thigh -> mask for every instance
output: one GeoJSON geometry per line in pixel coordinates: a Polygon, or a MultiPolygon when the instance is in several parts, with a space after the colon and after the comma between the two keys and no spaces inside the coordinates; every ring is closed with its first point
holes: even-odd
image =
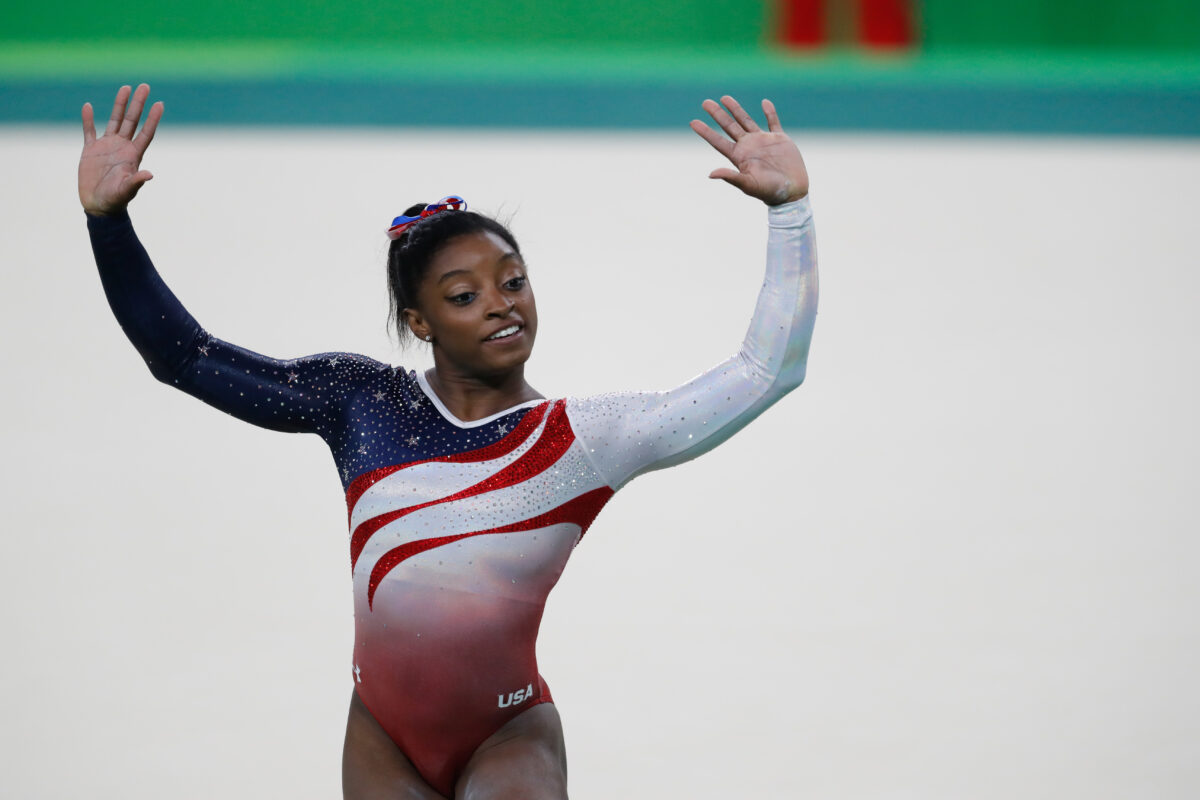
{"type": "Polygon", "coordinates": [[[456,784],[454,800],[566,800],[567,765],[561,719],[553,703],[546,702],[530,708],[508,722],[477,749],[456,784]]]}
{"type": "Polygon", "coordinates": [[[386,733],[354,692],[351,698],[343,756],[342,780],[344,800],[448,800],[428,785],[401,750],[386,733]]]}

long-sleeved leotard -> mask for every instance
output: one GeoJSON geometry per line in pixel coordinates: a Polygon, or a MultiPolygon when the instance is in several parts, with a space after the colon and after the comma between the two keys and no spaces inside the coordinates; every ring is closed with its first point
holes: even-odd
{"type": "Polygon", "coordinates": [[[447,797],[476,747],[512,717],[551,697],[536,667],[535,641],[546,599],[576,544],[611,495],[638,474],[693,458],[719,444],[803,380],[817,303],[816,252],[808,198],[770,209],[766,278],[743,346],[734,356],[675,389],[523,403],[482,420],[462,422],[447,410],[422,376],[358,355],[331,352],[292,360],[271,359],[213,338],[199,326],[159,278],[126,216],[87,219],[105,292],[120,324],[159,381],[175,386],[240,419],[278,430],[320,433],[332,452],[346,491],[356,624],[352,674],[361,700],[431,785],[447,797]]]}

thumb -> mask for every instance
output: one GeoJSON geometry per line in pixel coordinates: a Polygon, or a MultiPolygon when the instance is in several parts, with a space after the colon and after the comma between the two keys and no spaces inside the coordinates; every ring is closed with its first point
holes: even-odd
{"type": "Polygon", "coordinates": [[[152,172],[142,170],[129,178],[126,185],[128,196],[131,200],[136,195],[143,185],[153,178],[152,172]]]}
{"type": "Polygon", "coordinates": [[[718,179],[723,180],[739,189],[745,192],[749,184],[749,177],[738,171],[727,168],[719,168],[713,170],[709,176],[712,179],[718,179]]]}

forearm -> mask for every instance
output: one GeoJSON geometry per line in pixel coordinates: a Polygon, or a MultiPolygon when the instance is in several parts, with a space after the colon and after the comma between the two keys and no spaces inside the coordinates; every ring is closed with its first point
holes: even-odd
{"type": "Polygon", "coordinates": [[[194,355],[207,334],[161,279],[135,233],[128,215],[122,212],[112,216],[100,217],[86,215],[94,255],[105,294],[116,319],[155,377],[160,381],[169,382],[182,371],[190,355],[194,355]]]}
{"type": "Polygon", "coordinates": [[[745,361],[755,380],[764,384],[764,397],[771,396],[771,402],[799,385],[805,377],[809,349],[816,318],[818,298],[817,257],[811,207],[807,196],[800,200],[769,208],[769,229],[766,274],[752,319],[739,354],[745,361]]]}

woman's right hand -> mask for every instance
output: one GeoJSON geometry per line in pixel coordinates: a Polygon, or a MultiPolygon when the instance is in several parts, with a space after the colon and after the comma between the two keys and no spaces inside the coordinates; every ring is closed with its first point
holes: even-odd
{"type": "Polygon", "coordinates": [[[122,211],[145,183],[153,177],[149,171],[140,170],[140,162],[153,137],[163,113],[163,105],[161,101],[152,106],[140,133],[134,135],[150,90],[148,84],[140,84],[132,94],[130,86],[122,86],[118,91],[112,112],[104,133],[100,138],[96,137],[92,106],[87,102],[82,109],[84,145],[80,160],[78,178],[79,197],[85,211],[96,216],[112,215],[122,211]]]}

